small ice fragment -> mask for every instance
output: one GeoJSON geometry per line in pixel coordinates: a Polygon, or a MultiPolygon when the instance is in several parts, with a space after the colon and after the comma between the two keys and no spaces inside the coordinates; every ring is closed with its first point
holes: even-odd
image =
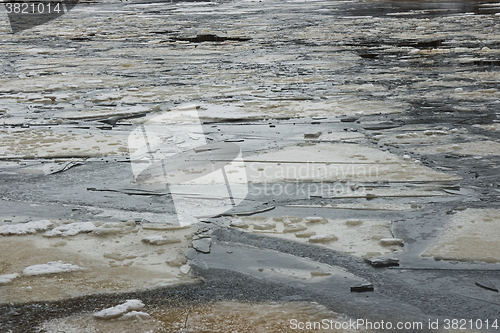
{"type": "Polygon", "coordinates": [[[380,245],[384,246],[399,245],[403,245],[404,241],[402,239],[394,238],[382,238],[384,239],[380,239],[380,242],[379,240],[380,245]]]}
{"type": "Polygon", "coordinates": [[[241,228],[245,229],[249,227],[249,225],[240,219],[237,219],[230,222],[230,226],[233,227],[241,228]]]}
{"type": "Polygon", "coordinates": [[[403,155],[403,159],[406,160],[410,160],[411,158],[411,156],[409,155],[403,155]]]}
{"type": "Polygon", "coordinates": [[[455,92],[459,93],[464,91],[464,89],[462,88],[455,88],[455,92]]]}
{"type": "Polygon", "coordinates": [[[284,216],[280,217],[274,217],[273,220],[278,222],[282,222],[286,225],[293,223],[297,223],[302,221],[303,219],[302,217],[292,216],[284,216]]]}
{"type": "Polygon", "coordinates": [[[44,231],[48,229],[52,226],[52,222],[49,220],[38,220],[40,221],[35,221],[24,223],[9,225],[0,226],[0,235],[17,235],[34,234],[40,231],[44,231]]]}
{"type": "Polygon", "coordinates": [[[130,300],[128,300],[123,304],[127,309],[127,311],[136,311],[140,310],[145,307],[144,303],[140,300],[134,299],[130,300]]]}
{"type": "Polygon", "coordinates": [[[309,238],[309,242],[314,243],[325,243],[338,240],[338,237],[332,234],[319,234],[321,235],[316,235],[312,236],[309,238]]]}
{"type": "Polygon", "coordinates": [[[20,276],[19,275],[18,273],[12,273],[14,274],[10,274],[0,275],[0,285],[8,284],[9,283],[16,278],[20,276]]]}
{"type": "Polygon", "coordinates": [[[135,228],[136,224],[135,221],[129,221],[125,222],[108,222],[101,225],[96,224],[97,227],[92,231],[92,234],[99,236],[103,236],[114,235],[128,232],[135,228]]]}
{"type": "Polygon", "coordinates": [[[176,108],[176,110],[192,110],[201,109],[201,105],[197,104],[184,104],[186,105],[182,105],[176,108]]]}
{"type": "Polygon", "coordinates": [[[191,272],[191,266],[187,265],[184,265],[179,268],[181,269],[179,269],[182,274],[187,275],[191,272]]]}
{"type": "Polygon", "coordinates": [[[22,275],[31,276],[61,273],[79,271],[83,269],[76,265],[71,264],[60,261],[53,261],[45,264],[34,265],[26,267],[22,272],[24,274],[22,275]]]}
{"type": "Polygon", "coordinates": [[[63,225],[62,225],[44,233],[44,237],[55,237],[59,236],[63,237],[76,235],[80,233],[85,233],[94,231],[95,227],[94,223],[90,222],[77,222],[63,225]]]}
{"type": "Polygon", "coordinates": [[[325,218],[321,217],[306,217],[305,219],[307,223],[324,223],[328,221],[325,218]]]}
{"type": "Polygon", "coordinates": [[[110,308],[102,310],[93,315],[95,316],[94,317],[98,319],[112,319],[120,317],[124,315],[127,311],[123,306],[119,305],[116,306],[111,308],[110,308]]]}
{"type": "Polygon", "coordinates": [[[301,232],[294,233],[297,238],[310,238],[312,236],[316,235],[316,232],[312,231],[303,231],[301,232]]]}
{"type": "Polygon", "coordinates": [[[305,225],[301,224],[290,224],[287,226],[285,226],[284,230],[283,228],[283,233],[293,233],[302,231],[307,230],[307,227],[305,225]]]}
{"type": "Polygon", "coordinates": [[[156,245],[161,245],[179,243],[181,242],[181,240],[176,238],[171,237],[159,236],[150,236],[142,239],[141,241],[147,244],[156,245]]]}
{"type": "Polygon", "coordinates": [[[348,226],[357,226],[363,224],[363,220],[357,219],[350,219],[345,222],[345,224],[348,226]]]}
{"type": "Polygon", "coordinates": [[[117,318],[122,316],[128,312],[141,310],[145,306],[143,302],[139,300],[134,299],[132,300],[128,300],[124,303],[113,307],[104,309],[94,314],[94,318],[106,320],[117,318]]]}
{"type": "Polygon", "coordinates": [[[202,239],[194,240],[192,243],[193,248],[197,251],[205,254],[210,253],[211,242],[211,238],[204,238],[202,239]]]}
{"type": "Polygon", "coordinates": [[[139,319],[140,320],[149,319],[150,317],[151,316],[147,313],[140,311],[132,311],[125,314],[118,318],[118,320],[131,320],[131,319],[135,320],[139,319]]]}
{"type": "Polygon", "coordinates": [[[267,230],[274,229],[276,226],[276,224],[271,222],[264,222],[262,223],[254,223],[253,226],[254,230],[267,230]]]}

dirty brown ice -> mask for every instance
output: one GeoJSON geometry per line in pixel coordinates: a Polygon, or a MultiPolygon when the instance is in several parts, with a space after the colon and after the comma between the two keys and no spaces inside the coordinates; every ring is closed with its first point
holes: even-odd
{"type": "Polygon", "coordinates": [[[236,0],[220,2],[184,2],[124,1],[82,2],[57,19],[13,34],[5,11],[0,11],[0,187],[0,332],[167,332],[424,331],[454,329],[453,322],[468,331],[497,330],[500,325],[500,178],[500,2],[266,1],[236,0]]]}

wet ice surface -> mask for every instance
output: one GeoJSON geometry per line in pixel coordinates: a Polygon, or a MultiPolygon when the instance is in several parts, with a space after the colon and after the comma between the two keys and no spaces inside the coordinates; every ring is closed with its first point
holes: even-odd
{"type": "MultiPolygon", "coordinates": [[[[160,307],[149,312],[147,317],[134,321],[127,318],[115,321],[96,321],[89,315],[79,315],[48,321],[40,326],[47,332],[59,332],[62,328],[66,332],[82,332],[83,328],[88,333],[101,332],[135,332],[139,330],[143,332],[170,332],[173,328],[177,332],[195,332],[199,331],[210,332],[232,332],[245,330],[264,332],[293,332],[285,318],[289,317],[304,322],[320,321],[325,318],[340,321],[349,319],[348,317],[335,313],[316,303],[297,302],[293,303],[274,302],[270,303],[231,302],[225,301],[172,309],[160,307]]],[[[354,332],[354,330],[343,330],[343,332],[354,332]]]]}
{"type": "MultiPolygon", "coordinates": [[[[183,254],[187,250],[191,229],[168,228],[165,224],[155,228],[137,225],[134,221],[126,222],[101,222],[46,221],[51,223],[51,227],[28,235],[12,232],[14,226],[33,225],[33,222],[2,226],[2,228],[9,227],[9,236],[4,236],[0,245],[1,249],[2,270],[10,275],[19,274],[19,278],[13,279],[4,276],[2,302],[19,302],[64,299],[70,297],[92,294],[97,292],[108,293],[150,289],[176,284],[194,281],[178,269],[187,261],[183,254]],[[144,238],[162,238],[163,242],[144,242],[144,238]]],[[[39,226],[45,221],[36,221],[39,226]]],[[[22,231],[26,229],[16,228],[22,231]]]]}
{"type": "Polygon", "coordinates": [[[499,226],[496,222],[499,218],[499,211],[496,209],[469,209],[465,211],[457,213],[446,226],[441,237],[424,255],[430,255],[437,259],[467,261],[500,262],[499,252],[497,251],[500,238],[498,230],[499,226]]]}
{"type": "MultiPolygon", "coordinates": [[[[221,3],[131,3],[79,4],[69,13],[52,22],[12,36],[5,20],[1,20],[0,141],[0,179],[2,190],[0,218],[0,303],[58,300],[102,293],[102,307],[73,304],[69,313],[53,304],[54,316],[27,304],[27,323],[8,314],[0,324],[24,332],[46,319],[55,319],[42,325],[47,331],[70,330],[87,325],[88,332],[138,330],[118,322],[88,322],[87,314],[124,303],[105,298],[103,294],[147,290],[197,281],[196,276],[203,276],[207,285],[219,280],[235,288],[214,293],[202,287],[178,292],[188,299],[254,299],[263,284],[280,281],[273,289],[282,300],[315,300],[341,314],[379,318],[446,316],[494,319],[499,305],[492,292],[474,284],[486,280],[499,287],[498,271],[499,125],[500,103],[499,81],[500,5],[496,3],[291,2],[269,1],[258,3],[236,1],[221,3]],[[203,220],[190,228],[180,229],[171,197],[165,188],[145,188],[135,183],[129,157],[128,134],[155,116],[198,105],[207,142],[232,142],[240,145],[249,183],[249,196],[222,217],[203,220]],[[371,268],[362,258],[399,258],[400,268],[371,268]],[[367,281],[376,288],[367,300],[353,295],[348,288],[367,281]],[[40,275],[23,274],[25,268],[76,268],[40,275]],[[244,276],[246,284],[230,284],[244,276]]],[[[143,330],[168,330],[184,324],[184,309],[171,305],[164,310],[157,299],[147,308],[143,330]]],[[[239,314],[249,310],[226,303],[214,306],[196,305],[200,313],[191,329],[221,331],[216,318],[211,324],[199,319],[209,312],[219,319],[218,308],[232,313],[239,327],[256,324],[239,314]]],[[[286,320],[300,310],[293,303],[282,303],[274,320],[286,320]]],[[[206,216],[207,206],[193,204],[190,209],[194,216],[206,216]]],[[[171,124],[182,129],[187,119],[171,117],[171,124]]],[[[263,304],[257,313],[273,312],[263,304]]],[[[23,305],[6,309],[15,314],[23,305]]],[[[269,292],[259,300],[273,299],[269,292]]]]}

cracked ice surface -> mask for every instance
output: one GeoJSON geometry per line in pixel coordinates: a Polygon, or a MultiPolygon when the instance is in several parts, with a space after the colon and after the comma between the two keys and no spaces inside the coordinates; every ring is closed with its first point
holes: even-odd
{"type": "MultiPolygon", "coordinates": [[[[80,5],[59,19],[13,36],[4,20],[0,20],[0,152],[2,176],[16,175],[22,171],[46,174],[64,159],[128,155],[127,136],[134,127],[163,112],[168,113],[189,102],[202,105],[201,118],[205,122],[258,121],[308,117],[314,120],[348,116],[362,119],[344,129],[299,133],[282,148],[286,129],[273,139],[277,146],[257,145],[246,155],[251,182],[316,181],[391,182],[387,188],[368,185],[365,192],[348,191],[342,200],[310,205],[314,209],[387,210],[415,214],[419,204],[388,200],[395,197],[437,197],[443,194],[442,188],[427,183],[459,181],[461,177],[453,170],[439,171],[415,160],[430,154],[478,155],[494,159],[498,154],[498,69],[499,41],[498,16],[491,13],[433,15],[432,10],[383,13],[346,13],[345,2],[306,1],[280,2],[271,0],[255,4],[239,1],[215,3],[123,3],[80,5]],[[183,39],[203,34],[253,38],[247,41],[192,43],[183,39]],[[385,121],[395,129],[362,130],[385,121]],[[422,187],[392,186],[396,183],[425,183],[422,187]],[[49,170],[31,159],[47,159],[49,170]],[[362,117],[379,117],[370,125],[362,117]],[[378,173],[361,172],[374,165],[378,173]],[[305,166],[305,175],[291,172],[305,166]],[[431,47],[421,46],[429,41],[437,44],[431,47]],[[412,122],[424,118],[423,126],[412,122]]],[[[90,294],[134,291],[192,280],[179,272],[186,260],[183,253],[189,245],[191,231],[114,222],[86,222],[85,226],[59,222],[45,236],[37,228],[9,234],[15,223],[3,226],[0,248],[3,302],[55,300],[90,294]],[[54,276],[16,278],[26,267],[61,260],[87,269],[54,276]]],[[[402,252],[401,241],[393,233],[391,219],[299,218],[294,223],[280,217],[228,218],[229,225],[256,233],[322,246],[363,257],[402,252]]],[[[426,254],[439,259],[497,261],[498,214],[494,210],[468,209],[453,216],[442,235],[426,254]]],[[[141,217],[153,222],[165,222],[153,211],[129,210],[123,193],[118,197],[85,192],[85,200],[74,200],[76,190],[64,196],[47,184],[43,192],[35,181],[27,193],[14,196],[12,187],[6,186],[6,198],[86,206],[97,217],[127,220],[141,217]],[[92,196],[102,199],[99,203],[85,201],[92,196]]],[[[174,324],[184,325],[185,313],[158,309],[145,324],[92,323],[84,315],[46,323],[47,330],[71,332],[85,326],[90,331],[123,332],[174,324]]],[[[239,319],[258,308],[260,315],[279,312],[278,318],[296,315],[291,305],[218,304],[210,309],[199,306],[192,315],[193,323],[209,329],[220,324],[230,309],[239,319]],[[204,321],[207,312],[216,314],[212,323],[204,321]]],[[[202,215],[204,206],[191,208],[202,215]]],[[[427,218],[436,216],[434,211],[426,211],[427,218]]],[[[76,187],[85,188],[79,178],[76,187]]],[[[334,316],[322,313],[319,319],[334,316]]],[[[101,177],[94,182],[103,185],[101,177]]]]}
{"type": "Polygon", "coordinates": [[[279,216],[273,218],[261,216],[257,217],[227,218],[229,225],[250,232],[301,242],[311,243],[354,255],[359,257],[368,258],[402,251],[402,244],[388,244],[381,241],[384,239],[390,239],[394,236],[391,231],[391,221],[385,220],[355,219],[339,220],[316,217],[279,216]]]}
{"type": "Polygon", "coordinates": [[[9,236],[4,236],[0,244],[0,258],[8,275],[2,275],[3,301],[29,301],[61,299],[91,294],[98,292],[122,292],[126,290],[141,290],[191,281],[187,276],[181,276],[179,269],[185,262],[184,252],[189,245],[189,237],[192,231],[188,228],[178,229],[152,228],[136,226],[134,222],[77,222],[67,221],[63,223],[52,219],[48,228],[44,223],[44,230],[52,228],[41,235],[26,234],[24,229],[19,233],[12,233],[13,227],[27,225],[31,223],[2,226],[10,228],[9,236]],[[156,245],[146,244],[140,240],[150,237],[170,240],[156,245]],[[16,279],[16,272],[23,273],[23,279],[16,279]],[[38,275],[44,275],[43,280],[38,275]]]}
{"type": "Polygon", "coordinates": [[[431,256],[438,260],[479,261],[490,263],[495,263],[500,262],[500,254],[498,250],[498,245],[500,241],[500,210],[496,209],[467,209],[454,215],[445,227],[441,236],[423,255],[426,256],[431,256]]]}

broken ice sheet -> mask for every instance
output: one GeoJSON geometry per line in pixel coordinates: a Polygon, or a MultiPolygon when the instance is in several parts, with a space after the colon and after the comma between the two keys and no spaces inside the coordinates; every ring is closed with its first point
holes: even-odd
{"type": "MultiPolygon", "coordinates": [[[[179,269],[186,261],[183,253],[188,249],[190,243],[188,239],[192,232],[190,228],[175,228],[165,229],[166,225],[162,224],[163,229],[148,229],[138,225],[134,221],[126,222],[81,222],[67,221],[63,223],[53,219],[51,225],[47,229],[45,237],[43,232],[35,234],[3,236],[0,245],[0,261],[4,264],[0,268],[0,276],[8,274],[20,274],[29,267],[28,271],[51,262],[56,262],[56,264],[50,264],[46,271],[55,267],[59,261],[65,265],[86,268],[67,274],[52,274],[41,277],[32,274],[15,279],[3,286],[2,302],[21,302],[62,299],[98,293],[109,293],[142,290],[179,283],[188,283],[194,279],[180,273],[179,269]],[[140,241],[149,237],[164,237],[176,242],[153,246],[140,241]]],[[[10,224],[3,227],[13,227],[27,224],[10,224]]]]}
{"type": "Polygon", "coordinates": [[[437,238],[436,242],[432,245],[424,252],[423,256],[429,256],[433,257],[437,260],[480,261],[480,262],[495,263],[500,262],[500,254],[499,250],[500,238],[500,210],[496,209],[469,209],[456,213],[447,224],[442,234],[437,238]]]}
{"type": "Polygon", "coordinates": [[[94,231],[96,227],[94,223],[90,222],[74,222],[72,223],[64,224],[56,227],[44,233],[44,237],[61,237],[72,236],[76,235],[80,233],[88,233],[94,231]]]}
{"type": "Polygon", "coordinates": [[[325,208],[338,209],[361,210],[376,210],[399,211],[404,211],[408,210],[417,209],[418,207],[418,203],[411,203],[407,204],[401,203],[330,203],[332,204],[310,205],[287,205],[288,207],[315,208],[319,208],[323,209],[325,208]]]}
{"type": "Polygon", "coordinates": [[[284,181],[331,182],[342,180],[349,180],[365,182],[394,181],[398,182],[405,181],[445,181],[461,179],[453,174],[448,174],[431,169],[415,162],[406,160],[394,154],[358,144],[337,143],[333,144],[320,144],[301,146],[300,145],[281,148],[245,157],[248,180],[255,183],[267,183],[284,181]]]}
{"type": "Polygon", "coordinates": [[[482,141],[475,141],[463,143],[450,144],[444,145],[436,145],[415,149],[416,152],[422,154],[431,154],[450,153],[454,153],[460,155],[483,156],[496,156],[500,155],[500,143],[495,141],[486,140],[482,141]]]}
{"type": "Polygon", "coordinates": [[[274,118],[306,117],[325,116],[338,116],[359,114],[361,113],[366,115],[375,114],[397,113],[402,111],[405,106],[401,103],[398,104],[387,102],[367,101],[359,100],[355,98],[343,98],[337,99],[334,98],[320,101],[296,101],[284,100],[269,102],[263,104],[261,100],[249,101],[243,101],[245,111],[252,112],[258,111],[274,118]]]}
{"type": "Polygon", "coordinates": [[[400,243],[397,245],[387,245],[380,240],[385,239],[392,239],[393,237],[391,230],[391,221],[387,220],[364,219],[344,220],[340,220],[317,217],[280,216],[272,218],[259,216],[257,217],[225,217],[231,226],[239,228],[247,232],[262,233],[269,236],[282,238],[295,241],[311,243],[360,257],[370,257],[399,252],[403,249],[400,243]],[[264,231],[261,225],[270,225],[264,231]]]}
{"type": "MultiPolygon", "coordinates": [[[[39,76],[11,79],[6,79],[2,80],[2,86],[0,86],[0,93],[22,93],[26,91],[39,92],[43,92],[57,90],[61,88],[72,89],[87,89],[92,90],[111,86],[116,87],[127,86],[135,84],[133,79],[123,77],[118,80],[112,76],[99,73],[97,76],[93,75],[83,75],[80,73],[67,75],[58,74],[39,76]]],[[[77,67],[79,71],[83,70],[79,67],[77,67]]]]}
{"type": "Polygon", "coordinates": [[[34,129],[29,128],[27,129],[0,129],[0,157],[19,158],[41,158],[74,157],[88,157],[117,155],[124,156],[128,154],[127,143],[127,133],[115,131],[109,134],[104,131],[94,131],[74,129],[71,131],[38,128],[34,129]]]}

